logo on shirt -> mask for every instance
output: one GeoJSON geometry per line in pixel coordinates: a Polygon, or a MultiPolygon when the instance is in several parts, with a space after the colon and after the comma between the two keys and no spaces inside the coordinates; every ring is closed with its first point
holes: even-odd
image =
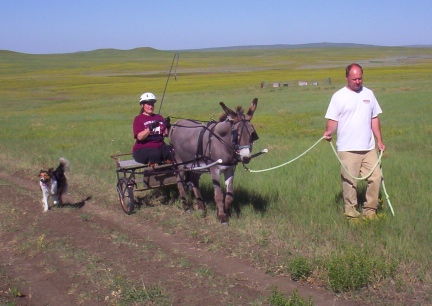
{"type": "Polygon", "coordinates": [[[370,102],[370,100],[364,100],[362,101],[366,104],[369,104],[370,102]]]}

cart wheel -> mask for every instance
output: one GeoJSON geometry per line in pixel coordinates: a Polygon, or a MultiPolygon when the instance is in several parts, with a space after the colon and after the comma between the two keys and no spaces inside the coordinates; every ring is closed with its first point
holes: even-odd
{"type": "Polygon", "coordinates": [[[133,213],[134,211],[135,205],[133,191],[133,186],[130,181],[126,178],[121,178],[118,182],[117,187],[120,203],[124,212],[129,215],[133,213]]]}

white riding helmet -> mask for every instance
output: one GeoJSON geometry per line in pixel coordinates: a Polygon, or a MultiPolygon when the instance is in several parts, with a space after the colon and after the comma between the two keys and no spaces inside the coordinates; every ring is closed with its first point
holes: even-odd
{"type": "Polygon", "coordinates": [[[146,92],[140,96],[139,103],[140,105],[146,102],[150,102],[155,103],[157,100],[154,94],[150,93],[151,92],[146,92]]]}

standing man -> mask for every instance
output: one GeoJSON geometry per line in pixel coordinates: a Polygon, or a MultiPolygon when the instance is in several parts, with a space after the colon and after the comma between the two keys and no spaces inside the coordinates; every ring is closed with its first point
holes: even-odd
{"type": "MultiPolygon", "coordinates": [[[[327,121],[324,136],[326,140],[331,141],[333,132],[337,132],[337,139],[336,143],[339,158],[350,174],[355,177],[359,175],[364,176],[370,173],[378,159],[375,140],[380,151],[385,151],[385,146],[382,140],[380,122],[378,116],[382,111],[374,94],[371,90],[363,86],[363,68],[358,64],[353,63],[346,67],[346,75],[347,85],[333,94],[325,117],[327,121]]],[[[367,179],[366,201],[363,205],[362,214],[365,218],[373,219],[376,215],[378,204],[379,192],[382,178],[380,168],[378,166],[367,179]]],[[[361,216],[358,210],[357,195],[357,180],[352,179],[341,165],[341,174],[345,214],[349,218],[357,218],[361,216]]]]}

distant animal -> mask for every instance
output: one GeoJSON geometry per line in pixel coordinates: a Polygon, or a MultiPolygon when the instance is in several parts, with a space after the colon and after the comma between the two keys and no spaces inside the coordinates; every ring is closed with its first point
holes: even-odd
{"type": "Polygon", "coordinates": [[[204,211],[206,208],[199,189],[199,179],[203,171],[193,171],[194,167],[201,167],[222,159],[222,163],[209,168],[213,184],[214,188],[214,198],[217,208],[217,216],[222,223],[227,223],[234,194],[233,182],[235,169],[238,162],[250,163],[252,147],[258,136],[251,122],[252,118],[257,106],[258,99],[254,98],[246,114],[240,106],[234,111],[227,107],[223,102],[219,103],[224,111],[218,122],[212,121],[206,124],[188,119],[179,120],[170,128],[169,139],[174,151],[174,158],[179,169],[192,169],[191,171],[179,171],[177,184],[182,203],[183,209],[187,211],[193,209],[193,205],[187,203],[185,191],[186,182],[191,184],[197,203],[197,208],[204,211]],[[225,180],[226,190],[225,196],[220,183],[220,177],[223,172],[225,180]]]}
{"type": "Polygon", "coordinates": [[[47,170],[40,170],[39,175],[39,180],[40,188],[42,192],[43,212],[46,212],[50,209],[48,201],[52,196],[54,205],[58,205],[62,204],[62,196],[66,193],[68,185],[65,173],[68,169],[70,163],[64,158],[60,158],[58,167],[54,171],[54,168],[50,168],[47,170]]]}

